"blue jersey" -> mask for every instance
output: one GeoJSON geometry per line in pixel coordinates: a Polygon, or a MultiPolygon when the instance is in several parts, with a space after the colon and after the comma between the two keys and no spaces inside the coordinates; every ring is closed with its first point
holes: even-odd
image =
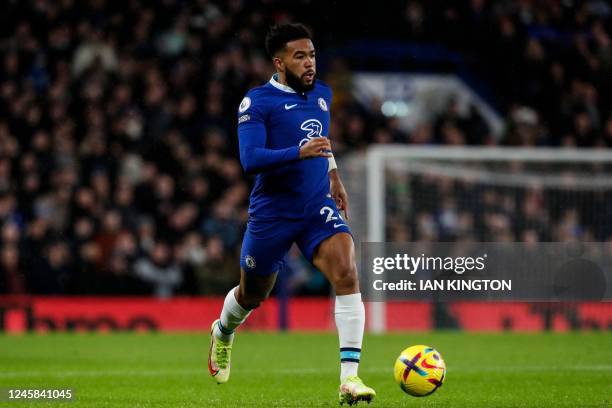
{"type": "Polygon", "coordinates": [[[254,219],[267,219],[280,218],[299,219],[304,217],[307,206],[312,200],[323,199],[329,194],[328,158],[321,157],[299,160],[299,148],[311,139],[317,137],[328,137],[332,92],[330,88],[322,82],[317,80],[313,89],[304,93],[298,93],[291,88],[279,83],[274,76],[267,84],[251,89],[243,99],[238,110],[238,131],[241,163],[247,173],[256,174],[256,181],[250,197],[249,216],[254,219]]]}

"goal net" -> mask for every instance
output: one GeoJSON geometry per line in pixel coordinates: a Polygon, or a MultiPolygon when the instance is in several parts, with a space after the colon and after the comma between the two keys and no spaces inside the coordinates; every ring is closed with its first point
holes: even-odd
{"type": "MultiPolygon", "coordinates": [[[[451,242],[463,239],[470,239],[479,242],[525,242],[612,241],[612,152],[608,150],[535,148],[443,147],[413,147],[402,145],[384,145],[371,147],[364,156],[357,154],[344,158],[340,167],[351,201],[352,210],[351,225],[359,241],[378,242],[451,242]]],[[[369,306],[369,329],[375,332],[386,331],[385,302],[374,302],[369,306]]]]}

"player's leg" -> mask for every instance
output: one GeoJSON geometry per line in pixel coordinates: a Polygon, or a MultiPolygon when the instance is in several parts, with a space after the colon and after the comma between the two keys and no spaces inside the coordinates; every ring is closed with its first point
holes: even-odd
{"type": "Polygon", "coordinates": [[[233,342],[234,332],[246,319],[250,315],[251,311],[257,308],[269,295],[274,285],[277,274],[276,272],[270,274],[262,275],[251,274],[247,273],[241,267],[241,276],[239,285],[229,291],[225,299],[223,308],[214,330],[216,337],[226,342],[233,342]]]}
{"type": "Polygon", "coordinates": [[[223,307],[219,318],[213,322],[211,329],[211,342],[208,363],[210,375],[219,383],[224,383],[228,381],[230,373],[231,353],[235,330],[247,319],[253,309],[257,308],[267,297],[272,289],[278,272],[283,266],[283,259],[291,243],[288,228],[280,229],[272,222],[261,225],[250,221],[243,240],[240,263],[241,267],[241,277],[239,285],[229,291],[225,298],[223,307]],[[269,232],[277,232],[272,237],[269,232]]]}
{"type": "Polygon", "coordinates": [[[359,285],[355,260],[355,251],[352,236],[346,232],[342,232],[325,239],[318,247],[313,258],[313,264],[325,275],[332,285],[336,293],[335,304],[335,319],[339,338],[341,371],[340,376],[340,390],[339,395],[341,403],[347,402],[351,404],[361,400],[370,401],[375,395],[374,390],[364,384],[358,376],[358,372],[365,322],[365,311],[359,290],[359,285]]]}
{"type": "Polygon", "coordinates": [[[252,310],[260,306],[263,301],[268,298],[276,280],[278,270],[282,269],[283,262],[278,262],[277,271],[268,275],[262,275],[248,274],[241,268],[241,277],[239,286],[235,288],[235,296],[238,303],[240,305],[245,309],[252,310]]]}
{"type": "Polygon", "coordinates": [[[375,395],[374,390],[364,385],[358,377],[358,369],[365,323],[365,311],[360,292],[356,265],[354,243],[349,229],[342,219],[333,201],[331,198],[310,212],[314,215],[301,237],[298,244],[306,257],[323,273],[333,286],[336,295],[335,302],[335,317],[339,338],[341,367],[340,374],[341,385],[340,390],[340,401],[352,403],[362,400],[370,401],[375,395]]]}
{"type": "Polygon", "coordinates": [[[266,275],[259,275],[249,274],[241,269],[241,277],[239,286],[231,289],[226,296],[219,319],[214,321],[211,328],[211,337],[208,364],[210,375],[220,384],[229,381],[231,365],[231,353],[235,330],[245,321],[252,311],[256,308],[266,299],[273,287],[277,273],[266,275]]]}

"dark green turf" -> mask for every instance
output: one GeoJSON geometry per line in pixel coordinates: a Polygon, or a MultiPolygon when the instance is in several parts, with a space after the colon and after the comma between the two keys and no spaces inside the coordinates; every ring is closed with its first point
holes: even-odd
{"type": "MultiPolygon", "coordinates": [[[[208,376],[205,363],[209,336],[188,334],[170,335],[107,334],[0,336],[0,387],[38,388],[69,387],[75,389],[76,401],[67,403],[69,407],[251,407],[286,407],[337,406],[338,366],[337,337],[332,334],[272,334],[239,333],[235,341],[232,377],[228,384],[217,386],[208,376]]],[[[612,333],[579,334],[496,334],[430,333],[377,336],[366,336],[360,373],[366,383],[376,389],[378,395],[371,407],[612,407],[612,333]],[[447,361],[448,371],[444,386],[430,397],[414,398],[403,394],[392,378],[393,363],[400,351],[407,346],[420,343],[435,346],[447,361]]],[[[65,403],[32,403],[34,407],[67,405],[65,403]]],[[[2,406],[26,406],[26,403],[6,402],[2,406]]]]}

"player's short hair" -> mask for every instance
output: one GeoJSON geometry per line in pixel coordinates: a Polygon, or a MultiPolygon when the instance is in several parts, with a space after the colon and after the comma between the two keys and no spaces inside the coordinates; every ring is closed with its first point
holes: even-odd
{"type": "Polygon", "coordinates": [[[270,57],[274,57],[277,52],[285,48],[287,43],[295,40],[304,39],[312,39],[312,33],[307,27],[300,23],[286,23],[284,24],[278,24],[271,27],[266,35],[265,44],[266,49],[270,57]]]}

